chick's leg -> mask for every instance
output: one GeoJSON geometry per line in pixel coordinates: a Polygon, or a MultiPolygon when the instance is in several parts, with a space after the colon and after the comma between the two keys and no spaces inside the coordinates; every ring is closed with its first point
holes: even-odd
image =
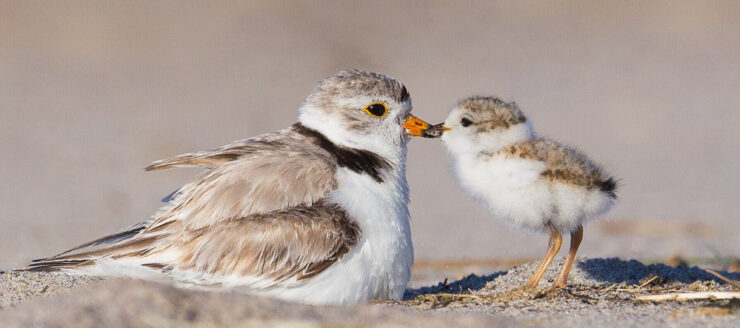
{"type": "Polygon", "coordinates": [[[575,231],[571,232],[571,241],[569,253],[567,257],[564,265],[560,274],[557,279],[553,285],[553,287],[561,288],[565,288],[567,284],[568,275],[576,256],[577,251],[579,247],[583,237],[583,229],[580,225],[575,231]]]}
{"type": "Polygon", "coordinates": [[[534,273],[530,279],[526,286],[532,288],[536,288],[538,285],[547,268],[557,254],[560,249],[562,242],[562,238],[561,234],[557,230],[552,223],[548,221],[546,226],[548,233],[549,237],[549,241],[547,251],[540,265],[534,273]]]}

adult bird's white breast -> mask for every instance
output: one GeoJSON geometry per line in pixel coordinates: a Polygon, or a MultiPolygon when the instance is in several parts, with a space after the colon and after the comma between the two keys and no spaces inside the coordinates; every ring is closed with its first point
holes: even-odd
{"type": "Polygon", "coordinates": [[[298,289],[283,289],[270,292],[273,297],[288,299],[300,299],[305,303],[313,303],[330,298],[334,300],[333,304],[351,304],[372,299],[398,299],[402,297],[409,280],[413,263],[413,249],[410,232],[408,204],[408,187],[401,167],[393,172],[384,176],[384,182],[378,182],[368,176],[346,169],[338,169],[337,180],[341,181],[337,189],[329,196],[329,200],[341,206],[360,225],[360,240],[352,250],[336,263],[298,289]]]}

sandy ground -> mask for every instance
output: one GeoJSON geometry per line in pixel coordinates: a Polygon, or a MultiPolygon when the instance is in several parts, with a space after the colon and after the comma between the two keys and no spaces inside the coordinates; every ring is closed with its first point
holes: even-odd
{"type": "MultiPolygon", "coordinates": [[[[579,261],[571,274],[570,285],[566,290],[547,290],[563,260],[554,262],[537,291],[521,288],[537,263],[531,263],[484,275],[469,275],[457,280],[449,279],[427,286],[408,289],[404,301],[379,303],[350,307],[325,307],[305,306],[241,294],[183,290],[162,284],[126,279],[112,279],[106,280],[58,274],[19,272],[6,273],[0,276],[0,326],[67,327],[132,326],[176,326],[203,327],[248,325],[313,327],[338,326],[409,326],[426,327],[467,326],[566,326],[655,327],[659,326],[686,327],[708,326],[717,327],[735,327],[740,319],[740,300],[647,303],[635,300],[637,296],[670,292],[711,291],[729,291],[733,288],[696,267],[672,267],[662,264],[645,265],[635,260],[584,258],[579,261]]],[[[740,279],[740,273],[720,272],[729,279],[740,279]]],[[[425,285],[420,280],[413,285],[425,285]]]]}

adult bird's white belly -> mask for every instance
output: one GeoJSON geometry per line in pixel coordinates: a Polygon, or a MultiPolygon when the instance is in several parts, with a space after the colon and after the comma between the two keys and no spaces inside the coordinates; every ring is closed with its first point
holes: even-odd
{"type": "Polygon", "coordinates": [[[360,226],[361,234],[359,243],[341,259],[319,275],[299,287],[276,290],[267,293],[274,297],[294,300],[299,299],[306,303],[320,303],[325,304],[327,299],[333,299],[335,304],[351,304],[374,299],[401,299],[411,275],[410,269],[413,264],[413,248],[410,232],[408,204],[408,186],[403,172],[393,172],[386,175],[384,180],[381,184],[365,174],[361,174],[342,168],[337,171],[337,180],[341,182],[337,189],[329,196],[329,200],[341,206],[360,226]]]}

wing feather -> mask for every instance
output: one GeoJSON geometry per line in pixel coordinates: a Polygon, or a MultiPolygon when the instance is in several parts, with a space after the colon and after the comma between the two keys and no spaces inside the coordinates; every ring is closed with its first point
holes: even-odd
{"type": "Polygon", "coordinates": [[[494,156],[503,156],[510,158],[532,159],[545,163],[545,169],[539,174],[542,178],[575,184],[591,188],[595,188],[610,192],[615,198],[614,191],[616,183],[613,177],[607,176],[601,168],[582,153],[572,148],[544,138],[540,138],[527,142],[509,146],[491,155],[494,156]]]}
{"type": "Polygon", "coordinates": [[[317,275],[347,253],[359,240],[359,228],[340,207],[325,202],[325,197],[337,187],[334,178],[337,162],[306,136],[290,130],[237,142],[211,151],[186,154],[152,164],[151,169],[197,165],[211,168],[192,182],[179,189],[153,219],[124,231],[89,242],[53,257],[34,261],[28,269],[37,271],[74,270],[90,266],[100,259],[138,259],[140,265],[165,273],[177,271],[195,272],[213,276],[235,276],[248,277],[262,288],[288,280],[303,280],[317,275]]]}
{"type": "Polygon", "coordinates": [[[275,149],[288,144],[294,144],[298,135],[290,129],[286,129],[277,132],[265,134],[257,137],[235,141],[229,144],[211,150],[187,153],[164,159],[155,161],[144,169],[148,171],[184,167],[198,167],[213,168],[238,159],[242,157],[267,148],[275,149]]]}
{"type": "Polygon", "coordinates": [[[199,231],[191,230],[185,236],[181,236],[182,244],[178,246],[185,251],[173,268],[181,270],[198,272],[219,277],[232,276],[250,277],[261,282],[261,288],[290,279],[301,280],[315,276],[330,266],[352,249],[359,239],[360,231],[358,225],[338,206],[321,201],[309,206],[302,206],[266,214],[259,214],[246,219],[231,220],[199,231]]]}

